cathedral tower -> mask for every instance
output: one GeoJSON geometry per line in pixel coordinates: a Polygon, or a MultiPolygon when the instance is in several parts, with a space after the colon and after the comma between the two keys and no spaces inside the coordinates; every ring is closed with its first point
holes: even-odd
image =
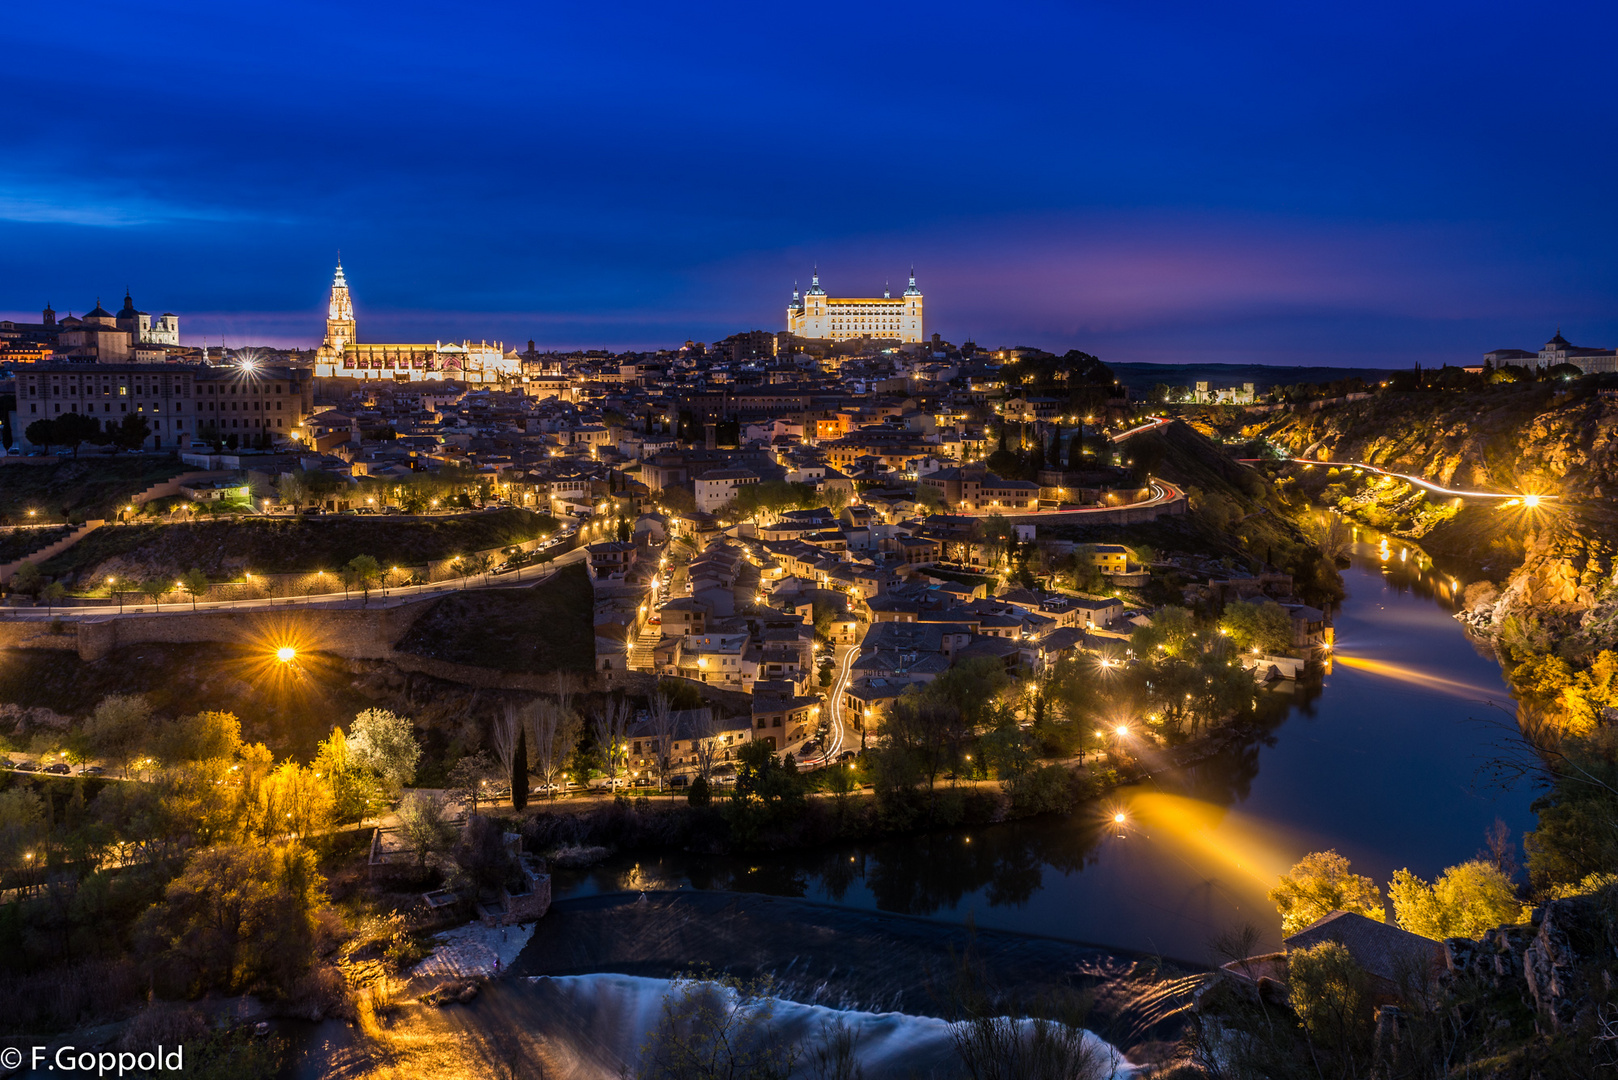
{"type": "Polygon", "coordinates": [[[356,341],[355,324],[352,304],[343,269],[339,259],[335,272],[329,303],[326,336],[324,346],[333,355],[340,358],[346,345],[356,341]]]}

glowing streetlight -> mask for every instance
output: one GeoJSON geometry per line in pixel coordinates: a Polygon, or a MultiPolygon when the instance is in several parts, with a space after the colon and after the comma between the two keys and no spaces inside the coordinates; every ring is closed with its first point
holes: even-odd
{"type": "Polygon", "coordinates": [[[1120,737],[1127,737],[1129,733],[1129,729],[1127,725],[1118,725],[1115,730],[1116,735],[1120,737]]]}
{"type": "Polygon", "coordinates": [[[1126,819],[1126,816],[1122,811],[1115,814],[1113,819],[1115,823],[1121,825],[1125,823],[1126,819]]]}
{"type": "Polygon", "coordinates": [[[279,662],[284,664],[292,662],[296,656],[296,650],[293,646],[287,645],[276,648],[275,654],[276,658],[279,662]]]}
{"type": "Polygon", "coordinates": [[[1541,498],[1538,494],[1528,494],[1523,497],[1523,503],[1528,509],[1533,509],[1539,506],[1541,498]]]}

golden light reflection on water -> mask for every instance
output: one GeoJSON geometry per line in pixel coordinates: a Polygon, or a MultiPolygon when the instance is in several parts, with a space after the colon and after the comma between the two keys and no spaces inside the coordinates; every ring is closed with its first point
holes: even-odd
{"type": "Polygon", "coordinates": [[[1239,875],[1239,884],[1268,890],[1295,861],[1300,848],[1298,839],[1279,827],[1244,813],[1188,797],[1156,792],[1138,792],[1129,799],[1129,815],[1140,833],[1149,841],[1170,845],[1198,869],[1218,876],[1239,875]]]}
{"type": "Polygon", "coordinates": [[[1472,700],[1484,700],[1500,697],[1500,690],[1437,676],[1414,667],[1383,661],[1349,656],[1337,651],[1334,655],[1335,663],[1351,669],[1362,671],[1412,685],[1472,700]]]}

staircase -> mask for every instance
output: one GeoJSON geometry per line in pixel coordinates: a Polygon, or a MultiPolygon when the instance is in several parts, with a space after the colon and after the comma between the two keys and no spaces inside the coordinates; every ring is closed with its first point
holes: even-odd
{"type": "Polygon", "coordinates": [[[662,636],[662,625],[648,623],[643,629],[630,651],[628,664],[631,670],[652,671],[655,663],[654,651],[662,636]]]}
{"type": "Polygon", "coordinates": [[[0,566],[0,584],[7,584],[20,567],[26,563],[41,563],[70,547],[83,537],[105,524],[104,519],[92,519],[73,529],[64,536],[60,536],[52,542],[35,550],[24,556],[0,566]]]}

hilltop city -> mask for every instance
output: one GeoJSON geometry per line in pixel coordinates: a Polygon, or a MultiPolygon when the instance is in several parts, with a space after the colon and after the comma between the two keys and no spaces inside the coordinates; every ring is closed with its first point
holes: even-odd
{"type": "MultiPolygon", "coordinates": [[[[1597,940],[1611,854],[1576,819],[1548,816],[1530,836],[1525,884],[1504,821],[1432,884],[1402,869],[1382,892],[1333,848],[1277,862],[1266,839],[1212,839],[1292,710],[1312,710],[1334,669],[1443,690],[1468,683],[1338,651],[1346,580],[1439,604],[1446,631],[1495,644],[1510,689],[1574,747],[1608,729],[1618,703],[1602,499],[1604,411],[1618,394],[1618,353],[1553,337],[1539,350],[1496,348],[1473,364],[1390,371],[1319,369],[1305,381],[1204,367],[1178,386],[1080,350],[945,340],[912,268],[899,295],[830,296],[816,267],[778,325],[649,351],[562,351],[470,340],[370,341],[361,284],[337,265],[314,348],[182,344],[183,314],[104,309],[0,323],[0,645],[0,966],[0,1016],[44,1038],[111,1022],[106,1047],[178,1040],[231,1075],[269,1076],[294,1054],[320,1072],[338,1051],[296,1023],[343,1019],[359,1076],[409,1054],[419,1075],[482,1075],[477,1039],[422,1040],[430,1010],[467,1005],[504,970],[560,978],[647,971],[704,1001],[685,964],[725,969],[737,956],[878,1002],[930,990],[941,964],[982,964],[962,975],[1102,991],[1087,1024],[1109,1043],[1067,1026],[1074,1076],[1114,1076],[1120,1053],[1167,1076],[1213,1076],[1233,1045],[1286,1071],[1316,1053],[1328,995],[1349,986],[1353,1031],[1328,1046],[1335,1069],[1386,1071],[1449,1012],[1420,1010],[1464,983],[1483,1046],[1559,1046],[1596,1022],[1568,940],[1597,940]],[[1221,892],[1205,921],[1168,923],[1177,955],[1221,949],[1213,973],[1096,958],[1069,942],[979,941],[970,927],[920,933],[882,975],[849,965],[828,941],[903,936],[806,903],[770,915],[756,895],[806,896],[796,852],[832,902],[865,880],[882,910],[927,913],[981,892],[992,906],[1025,904],[1047,864],[1074,873],[1123,846],[1197,866],[1186,895],[1231,869],[1260,880],[1281,919],[1206,943],[1207,927],[1251,911],[1221,892]],[[948,853],[894,885],[894,840],[948,853]],[[1069,822],[1060,833],[1000,831],[1026,818],[1069,822]],[[1263,1011],[1279,1001],[1302,1019],[1278,1029],[1263,1011]],[[1399,981],[1412,971],[1443,980],[1417,993],[1399,981]]],[[[972,1024],[999,1022],[966,997],[944,1004],[956,1041],[927,1050],[953,1062],[972,1024]]],[[[665,1019],[642,1054],[681,1054],[682,1026],[665,1019]]],[[[725,975],[718,985],[745,1005],[777,991],[725,975]]],[[[1135,941],[1092,925],[1084,938],[1141,955],[1135,941]]],[[[1585,798],[1550,771],[1551,802],[1585,798]]]]}

